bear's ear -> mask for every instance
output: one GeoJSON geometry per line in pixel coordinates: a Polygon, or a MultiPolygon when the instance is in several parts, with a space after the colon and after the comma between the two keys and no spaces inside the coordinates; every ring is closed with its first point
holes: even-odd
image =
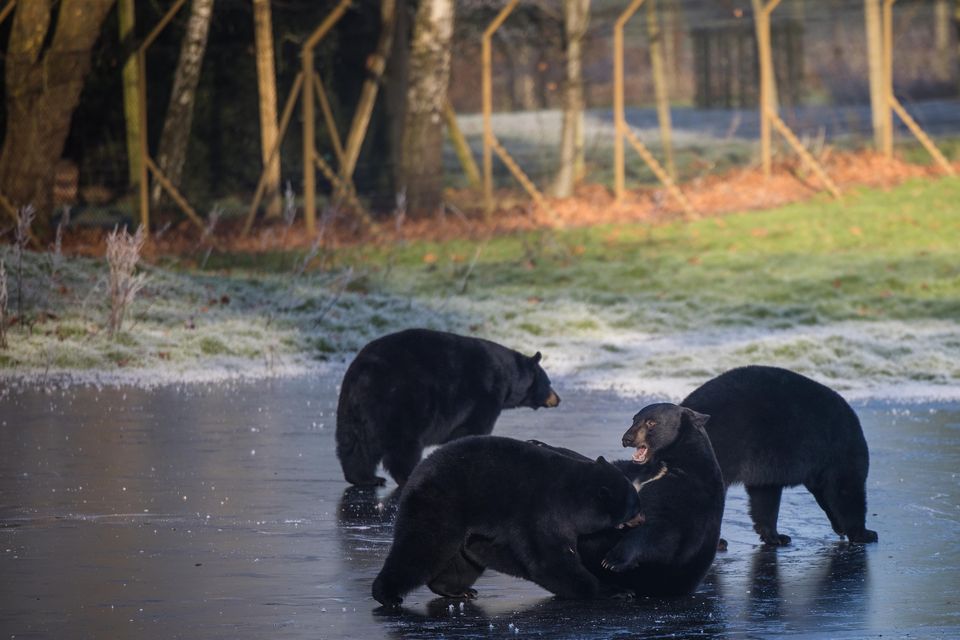
{"type": "Polygon", "coordinates": [[[601,464],[609,464],[603,456],[599,456],[596,460],[596,463],[601,464]]]}
{"type": "Polygon", "coordinates": [[[538,350],[533,357],[532,355],[531,361],[532,360],[534,364],[538,364],[542,359],[542,355],[538,350]]]}
{"type": "Polygon", "coordinates": [[[681,407],[683,416],[695,427],[700,428],[704,428],[710,417],[709,415],[700,413],[686,407],[681,407]]]}

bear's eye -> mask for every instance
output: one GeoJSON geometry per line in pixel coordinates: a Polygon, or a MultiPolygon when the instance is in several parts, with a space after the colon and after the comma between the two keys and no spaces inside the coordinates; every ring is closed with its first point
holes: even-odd
{"type": "Polygon", "coordinates": [[[648,428],[652,428],[656,426],[656,421],[651,419],[649,419],[645,421],[645,426],[648,428]]]}

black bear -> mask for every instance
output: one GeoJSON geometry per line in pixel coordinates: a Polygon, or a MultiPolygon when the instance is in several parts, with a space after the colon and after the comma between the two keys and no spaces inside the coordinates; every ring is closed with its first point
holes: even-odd
{"type": "Polygon", "coordinates": [[[869,465],[868,449],[857,415],[845,400],[833,390],[793,371],[767,366],[748,366],[728,371],[702,385],[682,401],[680,405],[711,415],[707,429],[723,474],[725,486],[743,482],[749,497],[750,513],[755,528],[764,544],[778,546],[789,544],[791,538],[778,532],[777,525],[782,489],[786,486],[805,485],[829,519],[834,531],[855,543],[877,542],[877,533],[865,528],[866,500],[865,486],[869,465]]]}
{"type": "MultiPolygon", "coordinates": [[[[578,549],[584,564],[599,578],[608,592],[631,592],[637,595],[671,597],[691,593],[701,582],[716,555],[724,506],[724,488],[719,466],[704,428],[709,416],[669,403],[648,405],[634,416],[632,425],[622,438],[623,446],[636,448],[632,459],[613,462],[636,487],[641,502],[642,524],[628,530],[609,529],[579,538],[578,549]]],[[[580,455],[564,450],[557,450],[575,456],[580,455]]]]}
{"type": "Polygon", "coordinates": [[[486,567],[533,581],[562,597],[586,598],[598,595],[601,583],[582,564],[576,550],[578,536],[627,524],[639,514],[640,504],[636,489],[617,468],[603,459],[577,460],[522,441],[493,436],[473,436],[443,446],[416,467],[401,495],[391,549],[372,587],[372,597],[385,606],[399,606],[405,593],[425,583],[440,596],[470,597],[476,594],[470,587],[486,567]]]}
{"type": "Polygon", "coordinates": [[[337,413],[336,450],[346,481],[359,486],[383,485],[386,480],[374,474],[381,458],[385,468],[399,485],[403,485],[420,459],[425,446],[445,443],[465,436],[490,434],[502,409],[521,407],[556,407],[560,401],[540,363],[539,351],[531,358],[490,341],[424,329],[411,329],[377,338],[365,346],[346,370],[340,393],[337,413]]]}

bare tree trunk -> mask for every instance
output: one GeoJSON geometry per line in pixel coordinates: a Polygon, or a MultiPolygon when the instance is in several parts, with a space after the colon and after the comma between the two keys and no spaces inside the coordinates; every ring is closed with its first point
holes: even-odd
{"type": "Polygon", "coordinates": [[[521,43],[516,49],[516,66],[517,70],[515,80],[516,84],[514,91],[519,97],[521,109],[527,111],[539,109],[536,91],[535,67],[533,62],[532,47],[525,43],[521,43]]]}
{"type": "MultiPolygon", "coordinates": [[[[179,188],[188,145],[196,92],[205,51],[212,14],[213,0],[193,0],[174,78],[172,91],[161,135],[157,157],[157,165],[173,186],[179,188]]],[[[152,206],[158,206],[162,193],[158,180],[153,187],[151,195],[152,206]]]]}
{"type": "Polygon", "coordinates": [[[265,183],[263,200],[265,207],[265,217],[270,218],[279,217],[281,212],[281,166],[279,153],[271,155],[278,138],[276,82],[271,12],[269,0],[253,0],[253,12],[258,88],[262,162],[267,173],[265,183]]]}
{"type": "MultiPolygon", "coordinates": [[[[140,115],[139,70],[136,55],[129,55],[122,69],[124,112],[126,135],[126,145],[128,165],[128,181],[131,188],[139,184],[141,163],[140,150],[140,115]]],[[[135,33],[135,11],[134,0],[118,0],[118,20],[121,45],[124,51],[131,52],[135,33]]]]}
{"type": "Polygon", "coordinates": [[[564,104],[559,166],[551,192],[557,197],[567,197],[572,196],[578,172],[577,168],[583,164],[583,140],[582,136],[584,101],[582,69],[582,54],[583,42],[589,22],[589,0],[564,0],[565,63],[564,104]]]}
{"type": "Polygon", "coordinates": [[[15,207],[31,204],[38,210],[40,226],[48,228],[55,166],[60,157],[69,131],[72,114],[78,103],[83,84],[91,64],[90,53],[114,0],[60,0],[55,33],[48,39],[53,0],[30,0],[17,3],[5,60],[6,108],[6,129],[0,161],[0,190],[15,207]]]}
{"type": "Polygon", "coordinates": [[[401,153],[401,188],[405,189],[408,214],[412,216],[425,216],[434,214],[441,207],[443,182],[442,149],[444,126],[442,115],[446,100],[449,80],[454,13],[454,0],[421,0],[414,20],[409,63],[409,83],[406,102],[407,106],[401,153]]]}

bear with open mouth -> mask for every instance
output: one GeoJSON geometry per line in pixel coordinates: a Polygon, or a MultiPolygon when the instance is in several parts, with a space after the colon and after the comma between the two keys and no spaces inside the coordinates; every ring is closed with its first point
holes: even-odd
{"type": "Polygon", "coordinates": [[[632,424],[622,438],[622,446],[635,448],[632,459],[613,462],[638,489],[642,512],[642,524],[628,529],[611,529],[580,537],[577,548],[585,565],[610,591],[626,591],[642,596],[680,596],[693,592],[704,577],[716,554],[724,506],[724,489],[720,469],[704,427],[710,416],[668,402],[646,406],[634,416],[632,424]]]}

